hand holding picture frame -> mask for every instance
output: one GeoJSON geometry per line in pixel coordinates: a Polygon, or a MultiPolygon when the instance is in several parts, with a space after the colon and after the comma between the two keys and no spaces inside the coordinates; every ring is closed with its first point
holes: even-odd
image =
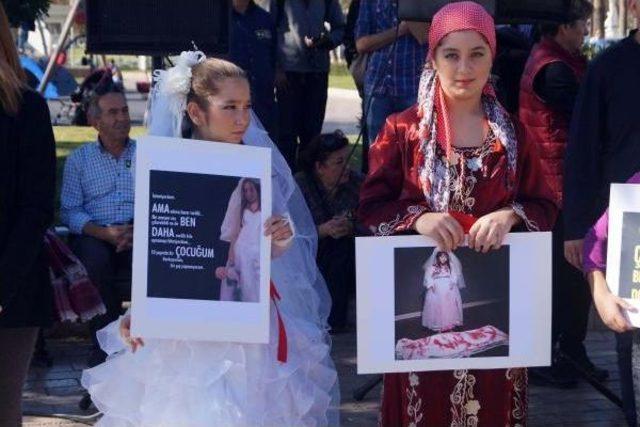
{"type": "Polygon", "coordinates": [[[269,336],[269,312],[270,238],[264,236],[263,224],[271,215],[271,152],[266,148],[148,136],[140,139],[137,152],[132,300],[132,335],[147,338],[182,339],[186,340],[267,343],[269,336]]]}
{"type": "Polygon", "coordinates": [[[606,277],[607,283],[612,293],[624,299],[636,309],[636,311],[626,311],[630,324],[636,328],[640,327],[640,184],[612,184],[610,192],[609,219],[607,250],[607,266],[606,277]]]}

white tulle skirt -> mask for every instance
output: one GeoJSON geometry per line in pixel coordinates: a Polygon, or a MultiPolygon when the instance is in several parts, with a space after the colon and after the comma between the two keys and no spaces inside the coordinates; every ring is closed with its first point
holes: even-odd
{"type": "Polygon", "coordinates": [[[110,355],[105,363],[84,371],[81,382],[89,392],[94,403],[104,415],[97,427],[197,427],[224,426],[332,426],[338,424],[338,390],[337,375],[330,357],[330,346],[325,331],[315,325],[282,313],[288,339],[288,359],[286,363],[277,361],[277,322],[272,308],[271,343],[263,345],[160,340],[149,340],[144,347],[134,354],[125,348],[119,337],[116,321],[98,333],[101,347],[110,355]]]}

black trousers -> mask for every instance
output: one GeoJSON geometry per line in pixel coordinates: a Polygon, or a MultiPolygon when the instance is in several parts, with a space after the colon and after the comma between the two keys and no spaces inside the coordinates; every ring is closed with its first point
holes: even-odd
{"type": "Polygon", "coordinates": [[[557,221],[553,231],[552,261],[553,265],[552,270],[553,283],[552,288],[553,301],[552,306],[552,345],[557,344],[562,351],[579,362],[586,359],[586,351],[584,345],[587,331],[589,315],[592,299],[588,284],[582,273],[567,262],[564,256],[564,232],[562,212],[557,221]]]}
{"type": "Polygon", "coordinates": [[[94,333],[118,318],[122,313],[122,303],[131,299],[131,284],[132,250],[116,253],[115,247],[108,243],[92,237],[83,235],[71,235],[70,240],[70,247],[86,268],[91,279],[98,288],[107,310],[106,314],[93,319],[90,324],[94,343],[94,349],[88,361],[89,368],[104,362],[106,354],[100,350],[94,333]]]}
{"type": "Polygon", "coordinates": [[[326,109],[328,85],[328,73],[324,72],[303,73],[297,72],[286,72],[288,84],[286,88],[277,88],[277,98],[279,110],[279,124],[277,145],[293,171],[297,171],[298,151],[302,151],[313,138],[321,133],[326,109]]]}
{"type": "Polygon", "coordinates": [[[22,397],[23,385],[28,373],[30,363],[39,328],[33,327],[25,328],[0,328],[0,427],[18,427],[22,425],[22,397]]]}
{"type": "Polygon", "coordinates": [[[637,427],[637,405],[635,389],[640,387],[638,382],[640,369],[638,369],[640,358],[640,337],[636,331],[631,331],[620,334],[615,333],[616,343],[617,360],[620,378],[621,397],[623,404],[623,411],[629,427],[637,427]]]}
{"type": "Polygon", "coordinates": [[[353,237],[345,237],[338,239],[334,239],[329,236],[320,240],[318,247],[317,262],[320,270],[327,284],[328,289],[332,299],[332,306],[330,315],[328,320],[330,327],[338,329],[345,327],[347,323],[347,312],[350,297],[355,293],[355,242],[353,237]]]}

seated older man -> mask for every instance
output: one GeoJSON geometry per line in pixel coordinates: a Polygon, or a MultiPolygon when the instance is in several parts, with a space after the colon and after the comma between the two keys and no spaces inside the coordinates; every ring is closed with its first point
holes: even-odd
{"type": "MultiPolygon", "coordinates": [[[[121,311],[122,301],[130,299],[134,200],[134,178],[135,142],[129,138],[131,125],[128,106],[124,94],[111,88],[96,92],[89,104],[88,119],[98,132],[97,141],[85,144],[70,155],[65,165],[61,196],[61,219],[70,229],[70,247],[86,267],[91,278],[98,287],[107,308],[107,314],[92,322],[93,333],[118,317],[121,311]]],[[[106,355],[96,345],[88,365],[94,366],[104,361],[106,355]]]]}

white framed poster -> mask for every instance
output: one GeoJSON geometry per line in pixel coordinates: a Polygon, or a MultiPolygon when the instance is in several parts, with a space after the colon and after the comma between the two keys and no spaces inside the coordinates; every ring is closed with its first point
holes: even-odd
{"type": "Polygon", "coordinates": [[[136,156],[135,177],[135,202],[132,292],[132,335],[150,338],[235,342],[266,343],[269,337],[270,238],[264,237],[263,224],[271,214],[271,154],[268,149],[249,146],[161,137],[146,136],[139,139],[136,156]]]}
{"type": "Polygon", "coordinates": [[[626,313],[633,327],[640,327],[640,184],[612,184],[610,192],[609,221],[607,251],[607,264],[606,279],[611,292],[626,300],[637,310],[636,312],[628,311],[626,313]]]}
{"type": "Polygon", "coordinates": [[[483,254],[462,246],[451,253],[440,251],[432,240],[423,236],[370,237],[356,238],[357,270],[357,357],[359,374],[467,369],[491,369],[551,365],[551,233],[512,233],[507,236],[503,248],[483,254]]]}

